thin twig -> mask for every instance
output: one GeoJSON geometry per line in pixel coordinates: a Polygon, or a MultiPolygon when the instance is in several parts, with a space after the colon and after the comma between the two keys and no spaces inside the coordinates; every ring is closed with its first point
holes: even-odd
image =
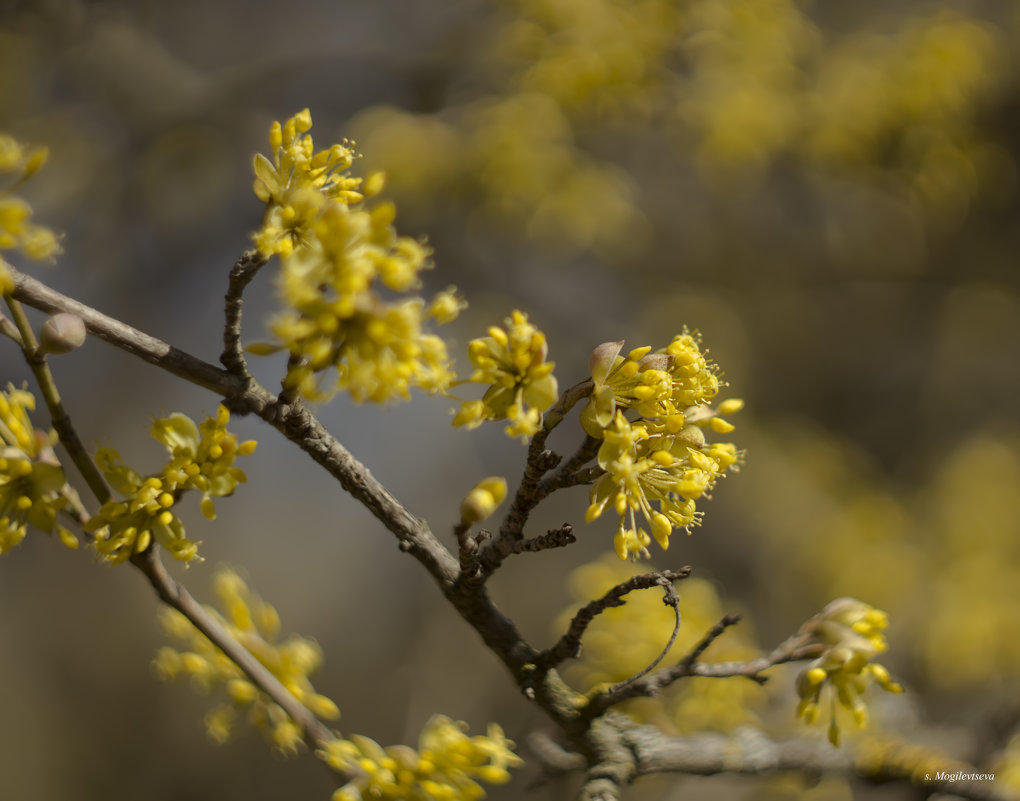
{"type": "Polygon", "coordinates": [[[524,527],[531,511],[547,493],[538,493],[539,480],[560,463],[560,457],[545,447],[548,436],[570,409],[591,392],[591,379],[576,384],[563,392],[552,408],[547,411],[543,418],[543,426],[531,439],[522,479],[497,535],[489,546],[483,560],[488,575],[497,568],[504,558],[514,552],[514,544],[522,540],[524,527]]]}
{"type": "Polygon", "coordinates": [[[588,483],[592,478],[604,472],[601,467],[595,466],[588,471],[580,471],[584,466],[596,456],[603,441],[588,435],[575,452],[567,461],[560,465],[556,472],[542,480],[536,491],[536,503],[557,490],[584,483],[588,483]]]}
{"type": "Polygon", "coordinates": [[[581,641],[588,627],[595,618],[609,608],[625,605],[624,596],[633,591],[666,585],[689,576],[691,572],[691,567],[684,567],[678,570],[645,573],[634,576],[612,588],[599,598],[590,602],[575,613],[566,631],[554,645],[540,654],[534,662],[540,671],[548,670],[569,659],[577,658],[581,651],[581,641]]]}
{"type": "Polygon", "coordinates": [[[696,662],[712,643],[722,635],[727,628],[735,625],[740,622],[741,618],[740,614],[727,614],[707,632],[705,636],[699,641],[681,661],[679,664],[689,668],[696,662]]]}
{"type": "Polygon", "coordinates": [[[556,548],[564,547],[575,542],[576,538],[573,532],[573,525],[564,522],[560,527],[548,530],[545,534],[515,542],[513,554],[527,553],[533,553],[556,548]]]}
{"type": "Polygon", "coordinates": [[[619,692],[656,668],[667,655],[675,642],[678,635],[681,623],[681,614],[679,608],[679,597],[670,581],[663,579],[659,584],[665,591],[664,603],[673,609],[675,617],[674,627],[667,643],[657,657],[648,665],[636,674],[614,685],[609,689],[610,693],[619,692]]]}
{"type": "Polygon", "coordinates": [[[23,346],[22,340],[19,332],[16,326],[5,316],[0,313],[0,334],[13,340],[19,347],[23,346]]]}
{"type": "Polygon", "coordinates": [[[219,359],[229,372],[246,380],[250,379],[251,375],[247,365],[241,341],[241,328],[244,290],[268,259],[258,251],[246,251],[235,263],[231,271],[225,301],[224,349],[219,359]]]}

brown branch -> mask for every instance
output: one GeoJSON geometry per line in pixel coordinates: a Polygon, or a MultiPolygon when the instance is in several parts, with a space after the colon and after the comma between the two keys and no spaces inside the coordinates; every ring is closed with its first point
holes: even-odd
{"type": "Polygon", "coordinates": [[[573,532],[573,525],[564,522],[560,527],[548,530],[545,534],[515,542],[513,553],[517,554],[527,552],[532,553],[555,548],[565,547],[575,542],[576,538],[573,532]]]}
{"type": "Polygon", "coordinates": [[[603,440],[587,436],[572,457],[562,464],[556,472],[544,479],[536,490],[536,503],[553,492],[557,490],[589,482],[603,472],[602,468],[595,466],[585,470],[580,469],[596,456],[603,440]]]}
{"type": "MultiPolygon", "coordinates": [[[[253,380],[246,380],[207,363],[59,293],[12,268],[15,285],[14,295],[28,305],[48,311],[70,311],[83,319],[89,331],[105,341],[152,364],[223,396],[230,410],[240,414],[253,413],[273,426],[331,474],[349,494],[365,506],[397,538],[400,549],[414,556],[434,578],[446,598],[508,668],[521,688],[527,687],[536,651],[526,642],[514,624],[493,604],[482,586],[457,582],[459,562],[434,536],[425,522],[417,518],[393,497],[349,451],[331,435],[314,415],[298,404],[286,404],[253,380]]],[[[537,694],[540,704],[558,720],[573,713],[573,695],[551,675],[537,694]]]]}
{"type": "Polygon", "coordinates": [[[244,389],[242,382],[225,370],[212,365],[64,295],[9,266],[15,285],[12,296],[26,305],[49,313],[68,312],[76,315],[83,320],[89,333],[105,341],[177,376],[224,396],[230,396],[244,389]]]}
{"type": "Polygon", "coordinates": [[[539,492],[539,483],[543,476],[559,464],[561,457],[544,447],[550,433],[562,420],[571,408],[591,392],[591,383],[590,379],[575,385],[564,391],[551,409],[547,411],[543,419],[543,427],[531,438],[523,476],[510,507],[500,527],[498,534],[489,545],[482,559],[487,576],[496,569],[508,555],[521,552],[515,549],[515,544],[523,538],[523,530],[531,511],[548,492],[539,492]]]}
{"type": "Polygon", "coordinates": [[[781,771],[793,771],[816,775],[820,773],[841,775],[879,782],[896,781],[905,783],[928,794],[941,792],[974,801],[1007,801],[992,782],[967,780],[957,781],[939,780],[930,775],[918,774],[910,764],[887,765],[879,773],[862,764],[856,764],[852,755],[821,742],[811,742],[802,740],[774,741],[761,731],[749,728],[740,729],[730,736],[706,734],[685,738],[668,737],[653,727],[641,726],[628,729],[623,736],[634,752],[637,764],[636,775],[670,772],[676,772],[706,776],[719,774],[766,775],[781,771]]]}

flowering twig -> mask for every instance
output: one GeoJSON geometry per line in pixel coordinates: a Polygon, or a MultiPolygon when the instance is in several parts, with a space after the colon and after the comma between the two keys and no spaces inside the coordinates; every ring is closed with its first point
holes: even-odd
{"type": "MultiPolygon", "coordinates": [[[[462,617],[480,634],[489,648],[506,664],[522,687],[527,681],[528,668],[537,652],[525,641],[513,623],[495,607],[481,586],[458,584],[459,562],[435,537],[425,522],[412,514],[332,435],[311,412],[299,405],[287,405],[255,381],[247,381],[90,308],[11,268],[15,288],[12,295],[26,304],[47,311],[68,311],[81,317],[89,331],[105,341],[167,371],[223,396],[228,407],[236,413],[253,413],[274,427],[331,474],[349,494],[366,507],[398,539],[401,550],[414,556],[436,580],[444,594],[462,617]]],[[[558,692],[543,695],[547,709],[562,706],[561,714],[566,714],[567,703],[558,692]]]]}
{"type": "MultiPolygon", "coordinates": [[[[153,545],[131,558],[130,562],[145,575],[161,600],[180,612],[247,675],[249,679],[287,713],[317,748],[334,738],[331,732],[253,655],[242,645],[168,573],[160,560],[157,548],[153,545]]],[[[104,503],[112,497],[108,484],[85,449],[64,407],[45,356],[40,350],[33,331],[18,301],[7,297],[8,308],[17,327],[24,355],[36,378],[60,441],[99,502],[104,503]]],[[[83,510],[78,510],[78,522],[85,523],[83,510]]]]}
{"type": "Polygon", "coordinates": [[[303,704],[249,651],[234,638],[227,629],[178,582],[166,570],[160,559],[158,549],[150,548],[130,560],[144,574],[162,601],[182,614],[204,635],[241,669],[246,676],[290,717],[302,730],[316,749],[335,738],[334,734],[303,704]]]}
{"type": "MultiPolygon", "coordinates": [[[[788,638],[767,655],[747,661],[733,661],[714,663],[702,663],[688,657],[677,664],[657,671],[625,686],[611,688],[592,697],[585,715],[597,716],[612,706],[635,697],[653,697],[663,689],[679,679],[692,676],[716,678],[743,677],[762,684],[768,679],[760,674],[767,669],[779,664],[816,658],[824,649],[823,645],[812,643],[810,634],[798,633],[788,638]]],[[[705,647],[727,627],[721,622],[715,626],[695,649],[705,647]]]]}

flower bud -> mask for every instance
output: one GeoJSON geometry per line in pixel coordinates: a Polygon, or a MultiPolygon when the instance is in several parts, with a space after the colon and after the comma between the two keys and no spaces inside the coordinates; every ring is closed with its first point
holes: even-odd
{"type": "Polygon", "coordinates": [[[589,367],[591,376],[596,387],[600,387],[613,367],[625,341],[619,341],[602,343],[594,349],[589,359],[589,367]]]}
{"type": "Polygon", "coordinates": [[[505,479],[501,477],[489,477],[481,481],[463,500],[461,506],[461,525],[470,526],[486,518],[492,514],[505,497],[507,488],[505,479]]]}
{"type": "Polygon", "coordinates": [[[86,338],[86,327],[81,318],[74,314],[61,312],[52,316],[43,325],[39,334],[41,352],[57,355],[67,353],[81,346],[86,338]]]}

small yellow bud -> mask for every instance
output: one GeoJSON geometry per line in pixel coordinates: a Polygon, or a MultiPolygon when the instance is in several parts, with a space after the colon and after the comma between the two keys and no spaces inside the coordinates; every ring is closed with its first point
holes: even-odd
{"type": "Polygon", "coordinates": [[[728,415],[733,414],[741,410],[745,405],[743,399],[728,399],[721,402],[717,408],[718,414],[723,415],[728,415]]]}
{"type": "Polygon", "coordinates": [[[489,477],[481,481],[463,500],[461,506],[461,525],[470,526],[486,518],[492,514],[505,497],[507,488],[505,479],[501,477],[489,477]]]}
{"type": "Polygon", "coordinates": [[[717,433],[729,433],[733,431],[735,427],[730,423],[720,417],[714,417],[710,419],[709,426],[711,429],[717,433]]]}

